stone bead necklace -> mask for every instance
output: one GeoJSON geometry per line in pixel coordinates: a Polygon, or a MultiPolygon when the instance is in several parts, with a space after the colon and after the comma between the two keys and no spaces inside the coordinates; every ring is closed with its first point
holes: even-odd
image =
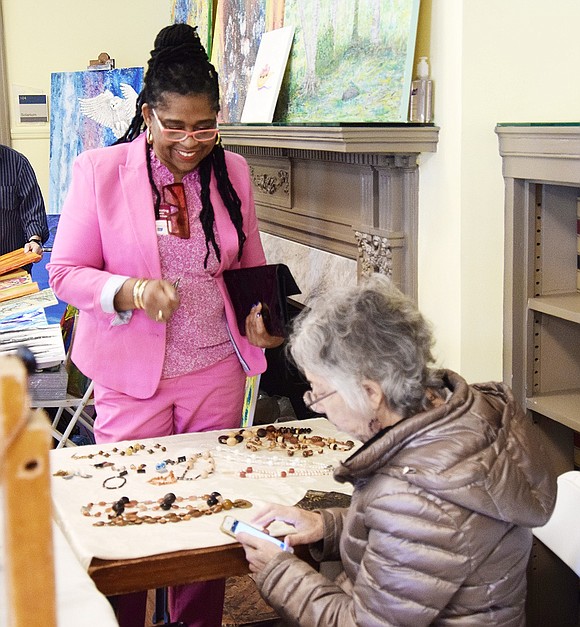
{"type": "Polygon", "coordinates": [[[147,524],[164,524],[170,522],[181,522],[234,509],[244,509],[252,507],[252,503],[246,499],[225,500],[218,491],[200,496],[177,496],[173,493],[169,493],[159,499],[142,501],[132,500],[125,496],[116,501],[108,502],[89,503],[81,507],[81,512],[83,516],[101,519],[94,523],[93,526],[125,526],[147,524]]]}
{"type": "Polygon", "coordinates": [[[112,455],[129,456],[135,455],[142,451],[145,451],[149,454],[154,454],[159,451],[163,452],[167,451],[166,447],[158,443],[147,449],[144,444],[136,443],[125,448],[113,447],[110,451],[106,450],[100,450],[96,453],[90,453],[86,455],[81,455],[75,452],[71,457],[71,459],[92,459],[99,456],[107,458],[112,455]]]}
{"type": "Polygon", "coordinates": [[[315,435],[311,435],[312,429],[296,427],[276,427],[272,425],[262,427],[232,431],[218,436],[218,443],[233,447],[243,443],[248,450],[256,452],[260,450],[275,451],[285,451],[289,457],[299,453],[304,457],[310,457],[315,453],[322,454],[325,449],[336,451],[350,451],[355,445],[353,440],[341,441],[334,438],[315,435]]]}

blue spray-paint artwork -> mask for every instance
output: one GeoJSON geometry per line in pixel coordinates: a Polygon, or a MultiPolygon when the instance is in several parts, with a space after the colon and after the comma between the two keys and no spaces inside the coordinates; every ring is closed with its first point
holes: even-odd
{"type": "Polygon", "coordinates": [[[185,23],[198,28],[198,32],[201,41],[208,55],[211,56],[212,30],[213,0],[171,0],[171,23],[185,23]]]}
{"type": "Polygon", "coordinates": [[[49,214],[60,214],[70,183],[73,162],[77,155],[86,150],[110,145],[123,135],[135,113],[136,101],[143,82],[143,68],[123,68],[104,71],[85,71],[52,73],[51,78],[50,153],[49,176],[50,183],[49,194],[49,214]]]}

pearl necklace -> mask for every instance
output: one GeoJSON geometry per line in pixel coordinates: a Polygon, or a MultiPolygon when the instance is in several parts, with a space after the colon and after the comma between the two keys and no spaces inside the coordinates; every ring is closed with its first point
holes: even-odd
{"type": "Polygon", "coordinates": [[[246,467],[246,469],[240,471],[238,476],[241,478],[262,479],[271,478],[284,478],[296,476],[315,476],[328,475],[332,473],[334,469],[331,465],[307,468],[297,468],[291,467],[284,469],[267,470],[261,469],[255,469],[251,466],[246,467]]]}

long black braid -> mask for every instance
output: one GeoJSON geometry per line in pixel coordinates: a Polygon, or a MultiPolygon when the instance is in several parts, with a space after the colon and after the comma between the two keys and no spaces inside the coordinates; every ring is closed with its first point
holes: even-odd
{"type": "MultiPolygon", "coordinates": [[[[161,30],[155,40],[144,79],[144,83],[136,104],[136,111],[127,131],[116,143],[124,143],[132,141],[143,132],[145,125],[141,106],[146,103],[153,108],[163,103],[166,97],[171,93],[183,95],[206,95],[216,113],[220,110],[219,97],[218,75],[209,59],[197,33],[197,29],[185,24],[174,24],[161,30]]],[[[244,233],[240,199],[228,177],[223,146],[218,141],[212,151],[199,165],[202,209],[200,215],[201,224],[206,238],[206,255],[203,267],[207,267],[211,244],[219,261],[221,256],[214,232],[215,213],[210,198],[210,184],[212,169],[216,179],[218,191],[227,209],[238,236],[238,261],[241,257],[246,237],[244,233]]],[[[153,180],[149,150],[147,148],[147,167],[149,179],[155,196],[155,210],[158,215],[161,196],[153,180]]]]}

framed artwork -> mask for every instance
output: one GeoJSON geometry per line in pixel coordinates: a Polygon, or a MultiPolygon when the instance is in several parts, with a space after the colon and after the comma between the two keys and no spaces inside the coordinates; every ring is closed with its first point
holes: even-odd
{"type": "Polygon", "coordinates": [[[332,0],[218,0],[212,61],[220,74],[224,122],[236,123],[240,120],[262,33],[283,26],[294,26],[295,33],[287,69],[274,116],[274,122],[288,123],[385,122],[406,122],[407,116],[420,0],[356,0],[340,2],[332,0]]]}
{"type": "Polygon", "coordinates": [[[241,118],[242,123],[256,122],[261,123],[271,123],[272,121],[294,34],[294,29],[291,25],[265,32],[262,36],[251,79],[248,89],[241,118]]]}
{"type": "Polygon", "coordinates": [[[59,214],[69,186],[73,162],[76,156],[85,150],[110,145],[123,135],[135,113],[136,101],[143,82],[143,68],[125,68],[99,71],[60,72],[51,74],[50,156],[49,169],[49,214],[59,214]]]}
{"type": "Polygon", "coordinates": [[[246,96],[262,35],[266,30],[266,20],[267,0],[218,0],[215,22],[211,61],[218,71],[221,101],[221,110],[220,121],[227,123],[236,123],[240,121],[246,96]]]}
{"type": "Polygon", "coordinates": [[[290,123],[319,122],[403,122],[407,120],[409,97],[420,0],[359,0],[352,2],[284,0],[284,25],[294,24],[296,32],[290,58],[288,79],[285,92],[286,99],[279,114],[284,121],[290,123]]]}
{"type": "Polygon", "coordinates": [[[214,0],[171,0],[171,23],[186,23],[192,26],[198,26],[198,33],[209,57],[211,58],[211,53],[213,34],[213,14],[214,0]]]}

